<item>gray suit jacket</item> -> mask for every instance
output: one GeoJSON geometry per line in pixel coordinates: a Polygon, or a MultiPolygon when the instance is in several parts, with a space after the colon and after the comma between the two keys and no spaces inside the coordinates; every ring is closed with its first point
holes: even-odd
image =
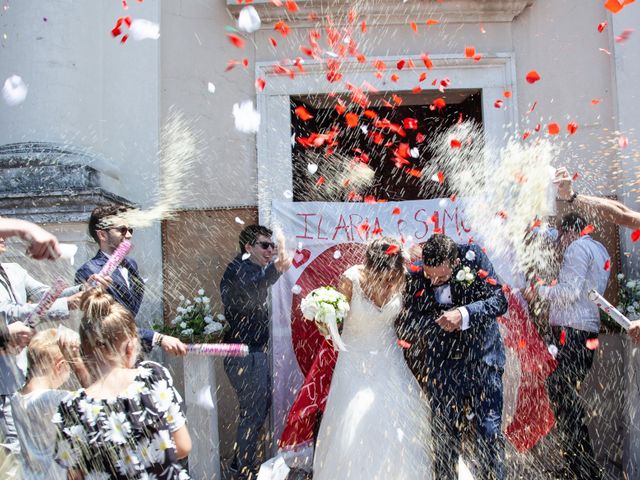
{"type": "MultiPolygon", "coordinates": [[[[0,274],[0,321],[6,324],[26,320],[35,309],[38,302],[50,287],[32,278],[25,269],[14,263],[1,263],[9,280],[10,285],[6,285],[4,279],[0,274]]],[[[10,395],[20,388],[24,380],[23,372],[18,367],[18,356],[8,355],[0,355],[0,395],[10,395]]],[[[69,314],[67,300],[59,297],[53,304],[47,313],[46,320],[51,321],[60,321],[68,318],[69,314]]],[[[62,296],[69,296],[79,291],[81,286],[77,285],[63,291],[62,296]]],[[[25,356],[23,351],[21,356],[25,356]]]]}

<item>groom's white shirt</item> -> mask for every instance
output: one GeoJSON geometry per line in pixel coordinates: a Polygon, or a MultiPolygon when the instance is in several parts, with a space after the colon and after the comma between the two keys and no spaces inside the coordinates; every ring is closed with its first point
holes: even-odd
{"type": "MultiPolygon", "coordinates": [[[[434,292],[437,303],[441,305],[453,305],[450,284],[445,284],[435,288],[434,292]]],[[[469,328],[469,313],[465,307],[460,307],[457,309],[461,312],[462,318],[461,330],[465,330],[469,328]]]]}

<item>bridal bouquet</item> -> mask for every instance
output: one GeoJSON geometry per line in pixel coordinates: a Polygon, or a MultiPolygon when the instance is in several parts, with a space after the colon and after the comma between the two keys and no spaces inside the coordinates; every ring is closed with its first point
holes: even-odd
{"type": "Polygon", "coordinates": [[[301,308],[304,318],[311,321],[315,321],[320,327],[326,327],[329,333],[329,336],[337,350],[347,350],[340,337],[338,330],[338,324],[342,323],[346,317],[349,311],[349,304],[345,296],[334,288],[329,286],[324,286],[311,291],[301,302],[301,308]]]}

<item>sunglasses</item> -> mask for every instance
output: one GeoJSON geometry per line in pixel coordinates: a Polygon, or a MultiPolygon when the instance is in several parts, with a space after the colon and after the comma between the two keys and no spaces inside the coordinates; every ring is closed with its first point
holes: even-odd
{"type": "Polygon", "coordinates": [[[269,248],[270,246],[273,250],[274,249],[276,248],[276,244],[272,242],[262,241],[258,241],[260,242],[257,242],[253,245],[258,245],[263,249],[265,250],[269,248]]]}
{"type": "Polygon", "coordinates": [[[124,236],[128,233],[133,234],[133,228],[124,226],[119,226],[121,227],[113,227],[108,229],[111,230],[115,230],[119,232],[122,236],[124,236]]]}

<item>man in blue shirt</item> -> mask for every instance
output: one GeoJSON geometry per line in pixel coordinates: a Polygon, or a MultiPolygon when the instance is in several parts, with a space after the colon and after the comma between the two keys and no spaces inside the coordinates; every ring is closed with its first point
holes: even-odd
{"type": "Polygon", "coordinates": [[[267,416],[271,402],[271,388],[270,371],[268,362],[269,322],[268,290],[289,267],[291,263],[282,244],[277,248],[272,239],[273,232],[264,226],[256,225],[249,225],[240,233],[239,242],[240,252],[227,267],[220,284],[220,288],[225,315],[231,327],[225,338],[227,342],[248,344],[250,353],[246,358],[225,358],[224,363],[225,370],[238,397],[239,407],[239,422],[237,432],[237,452],[231,469],[239,473],[236,479],[255,478],[259,467],[257,452],[260,430],[267,416]]]}

